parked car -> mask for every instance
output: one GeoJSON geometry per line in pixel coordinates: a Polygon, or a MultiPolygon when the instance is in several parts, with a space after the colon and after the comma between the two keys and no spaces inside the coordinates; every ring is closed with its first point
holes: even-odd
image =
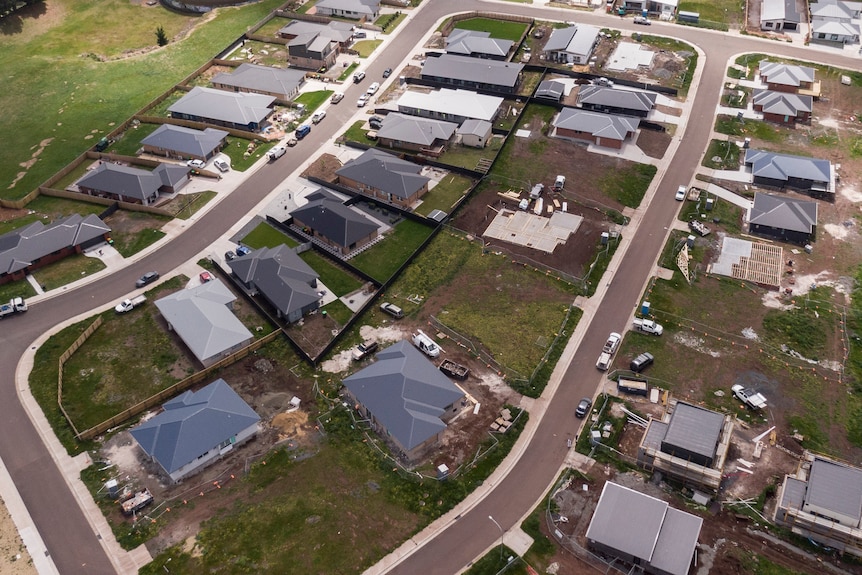
{"type": "Polygon", "coordinates": [[[230,170],[229,166],[227,162],[221,159],[217,159],[213,161],[213,165],[221,172],[227,172],[230,170]]]}
{"type": "Polygon", "coordinates": [[[380,307],[382,311],[398,319],[403,318],[403,310],[397,306],[388,302],[384,302],[380,307]]]}
{"type": "Polygon", "coordinates": [[[225,260],[227,261],[231,261],[235,259],[236,255],[234,252],[229,250],[225,254],[225,260]]]}
{"type": "Polygon", "coordinates": [[[298,141],[295,137],[291,137],[287,140],[286,144],[288,147],[292,147],[297,145],[298,141]]]}
{"type": "Polygon", "coordinates": [[[365,77],[365,73],[363,72],[357,72],[353,75],[353,79],[354,83],[360,83],[365,77]]]}
{"type": "Polygon", "coordinates": [[[140,288],[145,286],[156,281],[160,277],[158,272],[154,271],[151,271],[146,273],[142,276],[136,281],[136,288],[140,288]]]}
{"type": "Polygon", "coordinates": [[[386,68],[382,74],[383,78],[387,78],[391,76],[392,70],[391,68],[386,68]]]}
{"type": "Polygon", "coordinates": [[[533,35],[534,38],[539,39],[543,38],[545,33],[543,28],[538,28],[534,30],[533,35]]]}
{"type": "Polygon", "coordinates": [[[296,129],[295,134],[296,139],[300,140],[307,136],[311,131],[311,126],[306,124],[302,124],[296,129]]]}
{"type": "Polygon", "coordinates": [[[584,397],[578,404],[575,413],[576,417],[580,418],[584,418],[591,408],[592,402],[590,398],[584,397]]]}
{"type": "Polygon", "coordinates": [[[213,280],[214,279],[211,273],[207,271],[206,271],[199,273],[199,278],[201,283],[206,283],[213,280]]]}
{"type": "Polygon", "coordinates": [[[106,150],[112,142],[107,137],[103,137],[98,142],[95,147],[95,152],[102,152],[106,150]]]}
{"type": "Polygon", "coordinates": [[[373,82],[369,87],[366,92],[369,96],[374,95],[378,90],[380,86],[381,85],[377,82],[373,82]]]}
{"type": "Polygon", "coordinates": [[[630,370],[638,373],[642,371],[647,367],[652,364],[654,360],[654,356],[648,352],[644,352],[639,355],[634,359],[632,361],[630,365],[630,370]]]}
{"type": "Polygon", "coordinates": [[[685,185],[679,185],[675,195],[675,199],[678,201],[682,201],[686,198],[687,189],[685,185]]]}
{"type": "Polygon", "coordinates": [[[353,361],[360,361],[365,358],[374,353],[379,348],[378,342],[372,340],[368,340],[361,343],[353,349],[352,356],[353,361]]]}
{"type": "Polygon", "coordinates": [[[647,25],[651,25],[651,21],[646,17],[642,16],[635,16],[634,19],[634,23],[636,24],[647,25]]]}
{"type": "Polygon", "coordinates": [[[372,129],[379,130],[382,126],[383,119],[377,116],[371,116],[369,119],[369,125],[372,129]]]}
{"type": "Polygon", "coordinates": [[[332,95],[331,99],[331,103],[333,104],[337,104],[344,98],[344,94],[339,92],[337,92],[332,95]]]}
{"type": "Polygon", "coordinates": [[[326,112],[321,110],[314,113],[311,118],[312,123],[316,124],[326,117],[326,112]]]}
{"type": "Polygon", "coordinates": [[[252,249],[247,246],[243,245],[238,245],[235,251],[236,251],[237,256],[244,256],[250,253],[251,253],[252,249]]]}
{"type": "Polygon", "coordinates": [[[378,132],[375,130],[369,130],[366,134],[366,138],[373,141],[378,139],[378,132]]]}
{"type": "Polygon", "coordinates": [[[286,146],[279,144],[268,151],[267,155],[269,160],[274,161],[283,156],[286,152],[286,146]]]}
{"type": "Polygon", "coordinates": [[[367,104],[369,97],[367,93],[363,93],[357,101],[357,106],[359,107],[363,107],[367,104]]]}
{"type": "Polygon", "coordinates": [[[204,169],[206,165],[207,164],[203,161],[198,159],[191,159],[186,162],[186,166],[197,169],[204,169]]]}

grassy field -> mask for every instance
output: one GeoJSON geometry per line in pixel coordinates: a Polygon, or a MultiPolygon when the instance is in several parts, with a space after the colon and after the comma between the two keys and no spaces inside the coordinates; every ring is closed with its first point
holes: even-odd
{"type": "Polygon", "coordinates": [[[321,282],[334,294],[339,297],[352,292],[360,288],[363,282],[336,265],[327,258],[312,249],[302,253],[300,256],[311,268],[319,274],[321,282]]]}
{"type": "Polygon", "coordinates": [[[366,138],[367,130],[362,127],[366,123],[362,119],[353,123],[341,136],[344,140],[358,142],[368,144],[373,144],[374,142],[366,138]]]}
{"type": "Polygon", "coordinates": [[[432,231],[430,227],[410,220],[403,220],[394,227],[392,234],[383,241],[353,258],[351,262],[354,266],[380,282],[388,280],[428,237],[432,231]]]}
{"type": "Polygon", "coordinates": [[[382,42],[382,40],[362,40],[355,43],[352,48],[358,52],[360,58],[368,58],[376,49],[382,42]]]}
{"type": "Polygon", "coordinates": [[[471,184],[470,180],[465,177],[452,173],[447,175],[424,196],[421,205],[415,210],[418,214],[426,216],[434,209],[438,209],[450,213],[455,203],[461,199],[469,188],[471,184]]]}
{"type": "Polygon", "coordinates": [[[608,174],[600,183],[600,187],[604,193],[628,207],[637,208],[640,204],[651,182],[657,171],[656,167],[650,164],[639,164],[633,163],[625,169],[608,174]]]}
{"type": "Polygon", "coordinates": [[[475,148],[464,146],[452,146],[440,156],[439,160],[449,165],[463,167],[469,169],[475,169],[481,159],[493,160],[503,145],[503,139],[500,137],[492,137],[485,148],[475,148]]]}
{"type": "Polygon", "coordinates": [[[101,205],[82,201],[78,202],[61,198],[41,195],[27,205],[27,214],[0,223],[0,235],[25,226],[37,221],[41,221],[46,224],[56,221],[74,214],[85,216],[92,214],[98,215],[104,211],[105,207],[101,205]]]}
{"type": "Polygon", "coordinates": [[[712,140],[702,161],[702,165],[708,168],[722,170],[731,169],[737,169],[739,166],[739,160],[741,152],[741,148],[734,142],[723,140],[712,140]],[[716,157],[720,159],[719,161],[713,161],[716,157]]]}
{"type": "Polygon", "coordinates": [[[262,222],[248,234],[242,238],[242,242],[246,245],[255,249],[266,247],[271,248],[282,244],[286,244],[290,247],[295,247],[299,245],[297,241],[265,222],[262,222]]]}
{"type": "Polygon", "coordinates": [[[526,23],[515,22],[485,18],[473,18],[457,22],[454,28],[459,29],[489,32],[493,38],[510,40],[516,42],[521,39],[528,26],[526,23]]]}
{"type": "Polygon", "coordinates": [[[174,217],[184,220],[189,218],[202,208],[218,194],[213,191],[205,191],[179,195],[160,207],[174,214],[174,217]]]}
{"type": "Polygon", "coordinates": [[[51,0],[47,16],[36,19],[23,18],[21,32],[3,36],[5,77],[15,79],[15,89],[0,92],[0,130],[4,135],[4,145],[0,150],[0,187],[3,198],[21,198],[92,145],[102,136],[212,57],[223,47],[226,38],[235,38],[283,2],[279,0],[265,0],[238,8],[226,8],[215,11],[215,17],[206,19],[120,0],[51,0]],[[165,48],[156,49],[155,28],[162,25],[171,41],[165,48]],[[194,31],[180,38],[180,33],[190,27],[194,31]],[[139,50],[146,54],[128,57],[139,50]]]}
{"type": "Polygon", "coordinates": [[[713,196],[714,202],[712,211],[708,212],[705,211],[705,200],[702,193],[701,198],[698,202],[685,202],[679,214],[679,220],[686,222],[695,219],[705,222],[708,226],[715,227],[711,222],[714,218],[718,218],[723,229],[729,234],[735,236],[739,235],[742,230],[742,224],[744,212],[742,208],[725,200],[713,196]]]}
{"type": "Polygon", "coordinates": [[[375,25],[383,27],[383,33],[388,34],[395,30],[407,16],[407,12],[401,12],[397,14],[382,15],[375,21],[375,25]]]}
{"type": "Polygon", "coordinates": [[[737,0],[681,0],[678,9],[682,11],[696,12],[700,14],[700,20],[722,23],[735,28],[739,28],[743,24],[744,18],[744,3],[737,0]]]}
{"type": "Polygon", "coordinates": [[[312,114],[316,109],[330,98],[334,91],[330,90],[320,90],[322,91],[307,92],[303,93],[296,97],[294,101],[305,105],[307,114],[312,114]]]}
{"type": "Polygon", "coordinates": [[[105,269],[105,264],[99,259],[86,256],[82,254],[77,254],[65,258],[34,271],[31,275],[44,290],[48,291],[56,289],[105,269]]]}
{"type": "Polygon", "coordinates": [[[740,120],[735,117],[723,115],[719,115],[715,122],[715,130],[720,133],[740,137],[750,137],[769,142],[780,142],[787,138],[789,129],[780,127],[766,122],[744,118],[740,120]]]}

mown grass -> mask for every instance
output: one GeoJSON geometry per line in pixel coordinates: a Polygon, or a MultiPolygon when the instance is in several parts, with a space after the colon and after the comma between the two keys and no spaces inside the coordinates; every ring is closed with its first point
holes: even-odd
{"type": "Polygon", "coordinates": [[[602,191],[625,206],[637,208],[640,204],[657,170],[655,165],[632,163],[622,169],[608,173],[601,180],[599,186],[602,191]]]}
{"type": "Polygon", "coordinates": [[[312,113],[321,105],[329,99],[334,92],[331,90],[319,90],[321,91],[307,92],[303,93],[295,98],[294,102],[304,104],[306,107],[306,113],[310,115],[312,113]]]}
{"type": "Polygon", "coordinates": [[[722,23],[727,25],[734,24],[738,24],[744,20],[744,4],[737,0],[682,0],[679,4],[679,11],[685,11],[696,12],[700,14],[700,20],[722,23]]]}
{"type": "Polygon", "coordinates": [[[181,194],[159,207],[166,209],[173,214],[175,218],[185,220],[189,218],[205,206],[210,201],[216,197],[217,193],[213,191],[204,191],[202,192],[195,192],[187,194],[181,194]]]}
{"type": "Polygon", "coordinates": [[[368,130],[362,128],[366,121],[360,120],[355,122],[342,134],[341,138],[347,141],[351,141],[372,145],[375,143],[366,137],[368,130]]]}
{"type": "Polygon", "coordinates": [[[300,254],[300,258],[319,274],[321,282],[334,294],[339,297],[357,290],[362,286],[362,281],[347,272],[343,269],[337,266],[327,258],[312,249],[300,254]]]}
{"type": "Polygon", "coordinates": [[[36,270],[32,274],[35,280],[47,291],[53,290],[96,273],[106,268],[105,264],[98,258],[86,256],[82,254],[75,254],[36,270]]]}
{"type": "Polygon", "coordinates": [[[93,214],[99,215],[105,210],[105,206],[83,201],[76,201],[44,195],[40,195],[28,204],[26,214],[0,223],[0,235],[4,234],[37,221],[41,221],[46,225],[74,214],[85,216],[93,214]]]}
{"type": "Polygon", "coordinates": [[[242,238],[242,242],[251,248],[258,249],[263,247],[272,248],[282,244],[286,244],[290,247],[295,247],[299,245],[299,242],[275,228],[266,222],[262,222],[242,238]]]}
{"type": "Polygon", "coordinates": [[[264,0],[237,8],[219,9],[212,20],[203,23],[200,18],[162,9],[151,9],[121,0],[56,0],[51,6],[63,16],[50,22],[25,19],[21,33],[4,37],[4,69],[8,78],[14,78],[15,89],[0,92],[0,130],[4,135],[4,144],[0,149],[0,194],[5,198],[21,198],[70,162],[104,135],[215,55],[224,45],[227,38],[235,38],[283,2],[279,0],[264,0]],[[122,53],[156,46],[155,30],[160,24],[171,38],[194,23],[201,23],[191,34],[160,49],[132,58],[125,58],[122,53]],[[21,164],[35,159],[31,167],[22,170],[21,164]]]}
{"type": "Polygon", "coordinates": [[[353,49],[358,52],[360,58],[368,58],[376,49],[383,41],[381,40],[362,40],[353,44],[353,49]]]}
{"type": "Polygon", "coordinates": [[[527,28],[528,24],[524,23],[484,18],[470,18],[472,19],[463,20],[456,23],[455,29],[471,30],[488,32],[493,38],[510,40],[514,42],[519,41],[527,28]]]}
{"type": "Polygon", "coordinates": [[[744,118],[740,120],[735,117],[724,115],[720,115],[716,118],[715,125],[715,130],[720,133],[738,137],[749,137],[773,143],[780,142],[786,139],[789,133],[788,129],[779,127],[775,125],[760,121],[744,118]]]}
{"type": "Polygon", "coordinates": [[[439,161],[448,165],[457,166],[469,169],[476,169],[480,160],[484,159],[489,160],[493,160],[503,145],[503,139],[499,137],[492,137],[485,148],[476,148],[460,145],[452,146],[448,149],[440,156],[439,161]]]}
{"type": "Polygon", "coordinates": [[[433,230],[429,226],[410,220],[403,220],[394,226],[391,234],[386,239],[353,258],[350,263],[381,283],[389,279],[420,246],[429,237],[433,230]]]}
{"type": "MultiPolygon", "coordinates": [[[[149,226],[141,230],[133,233],[118,231],[113,231],[111,235],[113,242],[113,247],[124,257],[130,257],[162,239],[166,234],[159,229],[149,226]]],[[[137,212],[129,212],[129,219],[151,220],[153,225],[162,225],[157,218],[161,217],[137,212]]]]}
{"type": "Polygon", "coordinates": [[[735,142],[715,139],[711,141],[702,161],[702,165],[708,168],[721,170],[734,169],[738,169],[741,149],[735,142]],[[714,157],[720,158],[720,161],[713,161],[714,157]]]}
{"type": "Polygon", "coordinates": [[[426,216],[434,209],[439,209],[450,214],[454,205],[463,197],[470,187],[471,182],[468,178],[452,173],[445,175],[438,184],[423,196],[421,205],[414,210],[418,214],[426,216]]]}
{"type": "Polygon", "coordinates": [[[0,302],[5,303],[15,297],[21,297],[25,299],[35,296],[36,292],[32,285],[27,280],[19,280],[1,285],[0,286],[0,302]]]}
{"type": "Polygon", "coordinates": [[[713,201],[713,208],[710,212],[705,210],[706,200],[706,193],[702,192],[698,202],[685,202],[679,214],[679,220],[687,222],[693,219],[703,222],[715,233],[717,225],[713,223],[713,218],[718,218],[720,227],[729,235],[736,236],[741,233],[743,216],[744,212],[742,208],[726,200],[712,196],[713,201]]]}

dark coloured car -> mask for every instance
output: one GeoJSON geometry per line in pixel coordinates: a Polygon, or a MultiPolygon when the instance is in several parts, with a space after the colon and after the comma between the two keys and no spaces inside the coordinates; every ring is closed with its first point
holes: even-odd
{"type": "Polygon", "coordinates": [[[382,126],[383,119],[377,116],[371,116],[369,119],[369,125],[372,129],[379,130],[382,126]]]}
{"type": "Polygon", "coordinates": [[[392,69],[390,68],[386,68],[383,73],[383,78],[387,78],[391,75],[392,71],[392,69]]]}
{"type": "Polygon", "coordinates": [[[579,403],[576,409],[575,413],[576,417],[580,418],[584,418],[589,411],[592,405],[592,401],[588,398],[583,398],[579,403]]]}
{"type": "Polygon", "coordinates": [[[650,352],[644,352],[633,359],[630,365],[630,370],[636,372],[636,373],[640,372],[653,363],[654,357],[650,352]]]}
{"type": "Polygon", "coordinates": [[[239,256],[244,256],[248,254],[252,251],[249,247],[243,245],[239,245],[236,249],[236,254],[239,256]]]}
{"type": "Polygon", "coordinates": [[[225,260],[227,261],[231,261],[235,259],[236,255],[233,251],[227,251],[225,254],[225,260]]]}
{"type": "Polygon", "coordinates": [[[137,288],[143,287],[155,281],[160,277],[158,272],[154,271],[150,271],[145,274],[138,279],[135,284],[137,288]]]}

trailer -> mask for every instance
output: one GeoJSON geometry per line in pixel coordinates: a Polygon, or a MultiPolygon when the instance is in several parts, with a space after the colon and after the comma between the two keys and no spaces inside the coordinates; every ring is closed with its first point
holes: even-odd
{"type": "Polygon", "coordinates": [[[446,359],[440,364],[439,369],[448,376],[454,379],[463,380],[461,381],[468,379],[470,369],[451,360],[446,359]]]}
{"type": "Polygon", "coordinates": [[[697,233],[701,236],[706,236],[710,234],[711,230],[706,225],[699,221],[695,220],[690,220],[688,224],[691,230],[697,233]]]}
{"type": "Polygon", "coordinates": [[[132,496],[121,503],[121,510],[124,515],[129,516],[139,511],[153,502],[153,496],[147,488],[145,488],[134,493],[132,496]]]}

